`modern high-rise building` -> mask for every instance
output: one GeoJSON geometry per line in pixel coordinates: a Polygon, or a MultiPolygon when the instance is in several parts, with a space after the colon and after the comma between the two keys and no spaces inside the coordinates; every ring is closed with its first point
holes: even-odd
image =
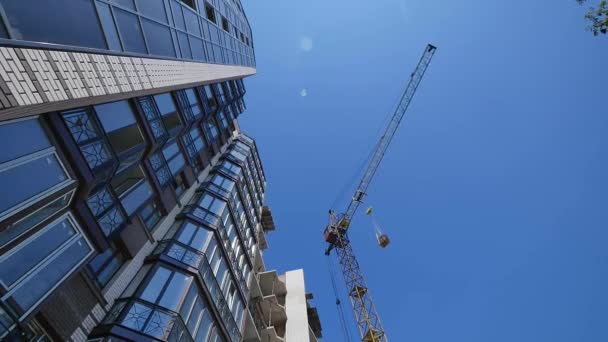
{"type": "Polygon", "coordinates": [[[237,118],[245,111],[243,78],[255,74],[255,60],[251,28],[239,0],[1,0],[0,5],[0,339],[26,341],[314,341],[322,335],[318,316],[304,287],[303,273],[297,270],[278,277],[275,271],[266,271],[261,251],[268,247],[265,234],[275,229],[270,209],[264,206],[266,179],[255,141],[240,130],[237,118]]]}

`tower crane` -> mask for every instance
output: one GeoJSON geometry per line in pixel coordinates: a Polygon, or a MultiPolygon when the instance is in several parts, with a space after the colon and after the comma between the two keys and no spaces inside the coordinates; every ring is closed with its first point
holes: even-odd
{"type": "MultiPolygon", "coordinates": [[[[324,238],[328,245],[325,254],[329,256],[332,250],[336,251],[337,258],[342,272],[362,342],[387,342],[388,340],[356,258],[348,234],[348,229],[355,214],[367,192],[369,186],[392,139],[410,104],[415,93],[436,50],[435,46],[428,44],[403,93],[393,115],[377,145],[369,161],[352,199],[346,210],[338,215],[334,210],[329,211],[329,223],[324,232],[324,238]]],[[[386,247],[390,241],[387,235],[383,234],[376,237],[381,247],[386,247]]]]}

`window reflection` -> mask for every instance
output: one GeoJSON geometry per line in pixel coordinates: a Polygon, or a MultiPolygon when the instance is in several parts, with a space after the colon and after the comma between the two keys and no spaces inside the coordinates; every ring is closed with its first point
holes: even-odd
{"type": "Polygon", "coordinates": [[[155,100],[162,117],[165,127],[170,134],[173,135],[181,128],[181,123],[177,109],[174,101],[170,93],[163,93],[165,94],[154,95],[155,100]]]}
{"type": "Polygon", "coordinates": [[[121,165],[118,171],[119,172],[128,167],[139,160],[145,147],[145,141],[137,124],[133,113],[127,101],[119,101],[95,106],[95,110],[110,143],[119,160],[121,161],[121,165]]]}

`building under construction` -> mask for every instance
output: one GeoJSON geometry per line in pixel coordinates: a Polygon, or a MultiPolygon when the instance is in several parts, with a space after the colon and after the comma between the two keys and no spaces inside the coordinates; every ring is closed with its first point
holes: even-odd
{"type": "Polygon", "coordinates": [[[276,229],[270,211],[264,204],[266,177],[255,141],[240,130],[238,119],[245,110],[243,79],[256,73],[252,33],[240,0],[121,0],[77,0],[39,1],[9,0],[0,2],[0,185],[0,339],[20,341],[270,341],[314,341],[322,335],[318,316],[309,301],[301,269],[281,275],[266,269],[262,253],[268,246],[265,234],[276,229]]]}

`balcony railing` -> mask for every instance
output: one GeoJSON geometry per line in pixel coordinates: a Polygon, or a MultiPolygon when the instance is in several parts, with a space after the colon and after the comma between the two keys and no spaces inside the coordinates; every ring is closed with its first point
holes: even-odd
{"type": "Polygon", "coordinates": [[[108,325],[118,325],[136,331],[153,339],[159,341],[194,341],[178,313],[152,304],[143,300],[136,298],[123,298],[117,300],[113,307],[104,320],[103,324],[108,325]]]}
{"type": "Polygon", "coordinates": [[[220,314],[222,320],[227,328],[231,341],[241,341],[241,334],[237,324],[227,303],[207,258],[205,254],[195,249],[176,240],[162,240],[158,245],[152,255],[165,255],[186,265],[197,269],[205,285],[209,291],[213,301],[220,314]]]}

